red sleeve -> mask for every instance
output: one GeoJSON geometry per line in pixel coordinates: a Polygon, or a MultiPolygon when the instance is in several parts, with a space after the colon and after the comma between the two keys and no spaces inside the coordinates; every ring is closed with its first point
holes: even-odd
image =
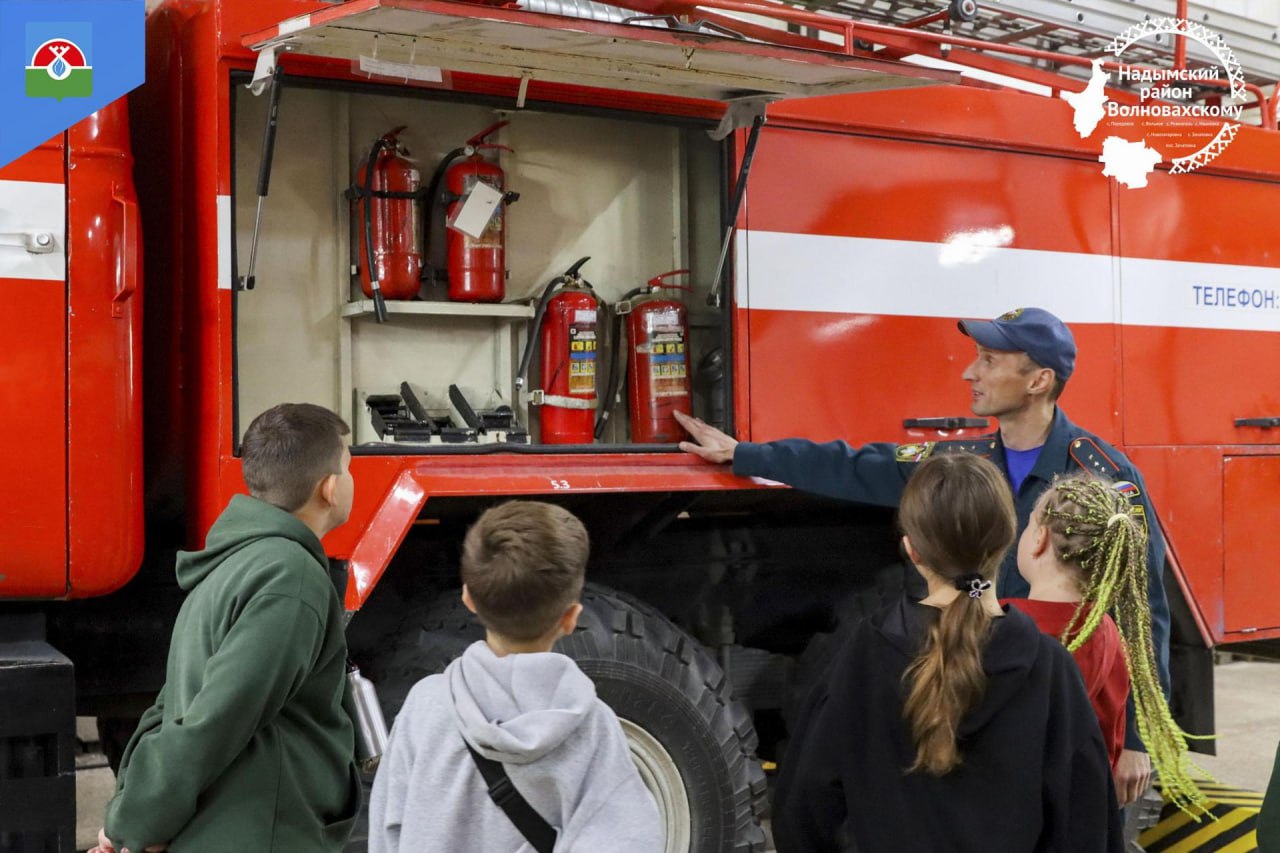
{"type": "Polygon", "coordinates": [[[1106,615],[1089,640],[1073,654],[1080,669],[1103,734],[1112,768],[1114,768],[1124,747],[1126,724],[1126,706],[1130,685],[1119,632],[1111,616],[1106,615]]]}
{"type": "Polygon", "coordinates": [[[1119,633],[1111,616],[1107,615],[1103,620],[1098,637],[1108,648],[1105,656],[1108,669],[1097,696],[1091,696],[1104,735],[1112,768],[1114,769],[1124,748],[1126,729],[1126,705],[1130,690],[1130,682],[1119,633]]]}

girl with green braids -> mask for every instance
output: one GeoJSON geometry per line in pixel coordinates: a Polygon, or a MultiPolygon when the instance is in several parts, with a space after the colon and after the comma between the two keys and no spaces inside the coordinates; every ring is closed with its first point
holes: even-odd
{"type": "Polygon", "coordinates": [[[1085,474],[1058,479],[1039,499],[1018,545],[1018,570],[1031,586],[1028,600],[1011,602],[1035,620],[1043,632],[1058,636],[1077,660],[1100,723],[1114,768],[1124,744],[1126,699],[1132,687],[1137,729],[1162,783],[1164,796],[1194,817],[1206,813],[1205,797],[1193,780],[1187,750],[1187,736],[1174,721],[1158,679],[1147,592],[1146,525],[1126,496],[1111,484],[1085,474]]]}

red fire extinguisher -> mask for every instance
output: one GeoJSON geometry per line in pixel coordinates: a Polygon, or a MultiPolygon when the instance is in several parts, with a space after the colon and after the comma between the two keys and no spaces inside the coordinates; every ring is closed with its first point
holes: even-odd
{"type": "Polygon", "coordinates": [[[350,193],[357,201],[357,220],[359,224],[359,269],[362,292],[375,300],[375,309],[379,322],[385,319],[384,298],[401,300],[414,298],[418,293],[423,260],[422,232],[419,227],[420,173],[397,136],[405,127],[398,127],[375,141],[364,164],[360,167],[350,193]]]}
{"type": "Polygon", "coordinates": [[[596,379],[599,345],[597,327],[600,302],[591,285],[578,274],[589,258],[583,257],[563,274],[549,282],[540,299],[532,330],[523,355],[516,382],[518,388],[523,386],[535,340],[539,342],[541,359],[541,388],[530,393],[530,402],[539,407],[540,441],[547,444],[591,444],[597,403],[596,379]]]}
{"type": "Polygon", "coordinates": [[[518,194],[505,191],[505,173],[498,165],[485,158],[483,152],[489,150],[512,150],[508,146],[482,141],[510,122],[501,121],[468,139],[464,147],[449,152],[436,169],[429,194],[434,205],[442,178],[445,185],[446,221],[451,222],[477,184],[485,183],[503,196],[479,238],[449,227],[446,238],[448,286],[450,300],[469,302],[501,302],[505,295],[505,207],[519,198],[518,194]]]}
{"type": "Polygon", "coordinates": [[[676,270],[653,277],[633,298],[625,297],[618,310],[630,309],[627,315],[629,401],[631,424],[631,440],[636,443],[671,443],[684,439],[685,433],[672,414],[674,410],[691,411],[691,390],[688,366],[689,352],[687,311],[685,305],[662,291],[691,290],[686,286],[667,283],[666,279],[676,275],[687,274],[689,270],[676,270]]]}

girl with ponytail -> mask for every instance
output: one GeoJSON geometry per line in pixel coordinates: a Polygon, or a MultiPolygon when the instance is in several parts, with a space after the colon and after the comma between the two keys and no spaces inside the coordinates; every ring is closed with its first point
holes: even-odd
{"type": "Polygon", "coordinates": [[[1040,632],[1028,615],[998,603],[991,579],[1016,536],[1016,518],[1007,480],[990,461],[958,452],[923,461],[905,487],[898,514],[904,549],[928,585],[928,595],[918,602],[904,597],[851,629],[824,678],[811,691],[783,759],[774,802],[774,835],[779,853],[930,851],[1029,853],[1036,851],[1121,851],[1123,842],[1106,750],[1075,663],[1060,642],[1040,632]]]}
{"type": "MultiPolygon", "coordinates": [[[[1085,474],[1056,480],[1037,501],[1018,547],[1018,570],[1030,585],[1029,598],[1014,605],[1028,613],[1044,632],[1058,637],[1076,657],[1106,740],[1113,768],[1125,742],[1126,702],[1132,685],[1137,732],[1160,779],[1165,797],[1196,818],[1205,813],[1205,797],[1192,779],[1186,735],[1173,719],[1158,678],[1148,599],[1145,526],[1127,497],[1115,485],[1085,474]]],[[[1120,791],[1122,803],[1135,798],[1141,791],[1120,791]]]]}

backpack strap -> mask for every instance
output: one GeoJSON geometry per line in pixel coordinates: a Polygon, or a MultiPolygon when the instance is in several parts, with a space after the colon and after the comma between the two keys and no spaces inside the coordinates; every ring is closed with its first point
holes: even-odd
{"type": "Polygon", "coordinates": [[[465,744],[487,787],[490,798],[507,816],[519,831],[538,853],[552,853],[557,839],[557,832],[543,817],[539,815],[513,785],[503,765],[499,762],[482,756],[464,740],[465,744]]]}

